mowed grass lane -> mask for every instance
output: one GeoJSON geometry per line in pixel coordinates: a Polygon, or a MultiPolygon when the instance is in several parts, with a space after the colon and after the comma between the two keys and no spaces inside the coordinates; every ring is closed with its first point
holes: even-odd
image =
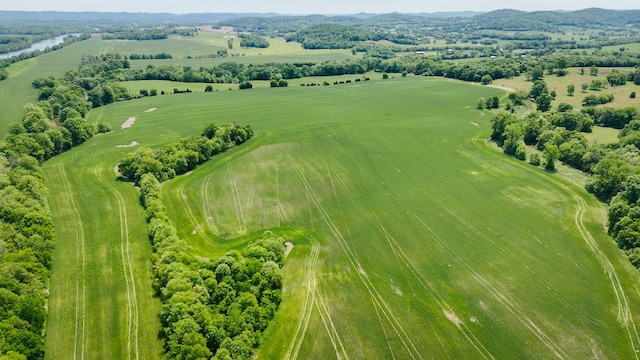
{"type": "MultiPolygon", "coordinates": [[[[48,182],[64,182],[54,174],[64,172],[73,185],[66,188],[76,202],[82,225],[105,221],[105,213],[114,216],[99,229],[108,236],[113,256],[107,257],[101,271],[126,268],[115,253],[122,243],[121,228],[116,226],[117,198],[93,187],[96,165],[108,172],[125,152],[135,149],[113,147],[135,141],[152,147],[198,133],[206,123],[235,121],[251,124],[259,134],[248,143],[219,156],[188,175],[164,184],[163,198],[174,221],[197,255],[215,257],[267,228],[289,234],[296,245],[285,268],[284,302],[273,327],[268,330],[258,357],[271,358],[554,358],[589,357],[599,353],[606,357],[635,358],[638,345],[634,327],[638,302],[637,274],[603,232],[603,207],[579,188],[541,170],[508,158],[485,143],[489,119],[473,108],[476,98],[500,93],[496,90],[437,79],[408,78],[372,81],[358,86],[274,89],[174,95],[132,101],[93,110],[90,121],[110,121],[116,132],[97,137],[46,165],[48,182]],[[90,196],[94,204],[113,204],[98,216],[91,213],[90,196]],[[139,116],[133,128],[120,130],[118,126],[130,116],[139,116]],[[157,106],[155,113],[143,111],[157,106]]],[[[70,214],[56,218],[56,227],[73,231],[59,240],[58,257],[70,257],[68,266],[77,268],[77,220],[70,214]]],[[[126,276],[114,277],[112,297],[121,298],[120,311],[128,314],[126,276]]],[[[119,190],[126,203],[136,204],[137,194],[128,184],[94,180],[98,185],[119,190]]],[[[105,329],[109,323],[92,311],[86,321],[105,329]]],[[[86,250],[100,255],[100,242],[86,241],[86,250]]],[[[52,201],[52,211],[68,206],[69,200],[52,201]]],[[[117,334],[127,334],[129,321],[121,320],[117,334]]],[[[71,304],[75,285],[64,293],[71,304]]],[[[143,225],[141,212],[129,221],[143,225]]],[[[149,266],[147,253],[137,266],[149,266]]],[[[52,189],[54,199],[64,188],[52,189]]],[[[140,246],[147,239],[140,230],[140,246]]],[[[73,317],[73,306],[65,318],[73,317]]],[[[127,336],[118,335],[120,345],[127,336]]],[[[66,278],[74,280],[73,270],[66,278]]]]}
{"type": "MultiPolygon", "coordinates": [[[[299,322],[278,321],[262,349],[267,358],[325,358],[329,356],[357,358],[575,358],[602,354],[607,357],[635,358],[639,343],[635,327],[638,299],[637,274],[603,232],[603,207],[579,187],[529,165],[507,158],[484,142],[489,117],[473,109],[473,98],[490,95],[494,90],[434,79],[412,78],[373,82],[360,86],[313,89],[280,89],[210,95],[214,106],[186,99],[183,105],[166,104],[184,127],[200,118],[253,124],[259,135],[245,148],[232,150],[187,176],[165,184],[164,196],[173,218],[196,252],[206,256],[218,256],[225,246],[238,246],[234,238],[266,228],[297,227],[313,230],[321,246],[320,254],[304,267],[313,270],[313,280],[298,279],[293,288],[286,285],[285,298],[298,303],[299,322]]],[[[157,113],[157,130],[171,128],[169,115],[157,113]]],[[[314,256],[306,240],[303,249],[314,256]]]]}

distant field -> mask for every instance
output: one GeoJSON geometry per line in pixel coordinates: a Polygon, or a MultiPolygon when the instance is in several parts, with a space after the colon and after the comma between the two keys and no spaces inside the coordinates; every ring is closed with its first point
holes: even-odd
{"type": "Polygon", "coordinates": [[[629,43],[631,44],[626,44],[610,46],[606,46],[601,49],[604,51],[620,51],[621,48],[625,49],[625,51],[636,53],[640,53],[640,43],[629,43]]]}
{"type": "MultiPolygon", "coordinates": [[[[46,163],[47,182],[56,184],[51,193],[57,229],[62,229],[56,260],[68,266],[66,278],[83,271],[86,277],[69,285],[103,283],[126,309],[107,322],[97,312],[86,311],[90,339],[103,339],[102,349],[124,347],[128,334],[126,276],[122,276],[123,261],[115,250],[124,243],[121,211],[136,212],[137,194],[131,185],[117,182],[108,170],[132,147],[115,147],[137,141],[146,146],[158,146],[199,132],[204,123],[234,121],[253,125],[258,135],[251,141],[212,160],[190,174],[165,183],[162,192],[169,214],[196,254],[211,258],[240,245],[265,228],[288,235],[296,245],[285,266],[284,302],[261,347],[259,358],[435,358],[587,358],[597,353],[606,358],[633,358],[638,347],[635,325],[640,297],[636,285],[639,276],[603,231],[603,207],[579,187],[529,165],[503,156],[484,142],[489,130],[489,114],[475,110],[475,98],[503,94],[500,90],[439,79],[400,77],[387,80],[373,80],[361,86],[298,87],[186,94],[128,101],[93,110],[90,121],[109,121],[115,130],[46,163]],[[78,267],[75,255],[69,260],[59,260],[66,254],[78,254],[78,242],[92,255],[86,268],[78,267]],[[132,128],[120,130],[119,125],[132,115],[138,119],[132,128]],[[112,216],[94,216],[95,203],[108,210],[112,216]],[[95,270],[99,265],[114,272],[110,278],[95,270]]],[[[149,264],[142,237],[130,238],[134,276],[144,290],[143,264],[149,264]]],[[[87,309],[99,308],[97,293],[98,288],[87,288],[87,309]]],[[[155,328],[141,324],[146,315],[138,315],[140,340],[155,328]]],[[[134,219],[128,223],[132,235],[145,225],[134,219]]],[[[72,334],[74,327],[68,323],[56,330],[72,334]]],[[[154,343],[139,341],[140,349],[154,343]]]]}
{"type": "MultiPolygon", "coordinates": [[[[640,86],[636,85],[628,81],[626,85],[613,87],[608,84],[606,77],[614,68],[599,68],[599,72],[597,77],[589,76],[589,68],[585,68],[585,75],[580,75],[580,68],[570,68],[568,76],[558,77],[554,75],[545,75],[544,79],[547,84],[550,91],[555,90],[557,94],[557,98],[551,104],[555,106],[562,102],[570,104],[577,108],[582,107],[582,100],[588,95],[593,94],[597,95],[602,94],[614,94],[614,102],[604,105],[614,107],[640,106],[640,96],[633,99],[630,99],[631,92],[635,92],[640,95],[640,86]],[[599,91],[588,90],[582,93],[581,86],[584,83],[590,84],[595,79],[603,80],[607,87],[599,91]],[[567,84],[574,84],[575,88],[574,96],[571,97],[567,96],[567,84]]],[[[519,89],[530,90],[534,83],[526,81],[524,76],[520,76],[512,79],[502,79],[494,81],[494,85],[509,87],[515,89],[519,89]]],[[[628,73],[635,70],[632,68],[617,68],[619,71],[628,73]]]]}
{"type": "Polygon", "coordinates": [[[269,62],[319,62],[331,60],[344,60],[357,57],[352,55],[350,49],[324,50],[305,50],[299,43],[287,42],[282,38],[266,38],[270,43],[269,48],[246,48],[240,47],[240,40],[235,33],[201,32],[195,37],[175,37],[165,40],[141,41],[127,41],[113,40],[105,41],[108,45],[108,49],[112,52],[117,52],[124,55],[137,54],[154,54],[167,52],[173,55],[175,59],[165,60],[138,60],[132,61],[132,67],[144,67],[148,64],[160,65],[165,64],[174,64],[178,63],[195,67],[208,66],[222,62],[231,61],[247,64],[259,64],[269,62]],[[227,57],[211,58],[207,55],[212,55],[223,49],[229,53],[227,57]],[[229,49],[227,43],[232,38],[234,42],[234,49],[229,49]],[[185,59],[190,55],[193,59],[185,59]]]}

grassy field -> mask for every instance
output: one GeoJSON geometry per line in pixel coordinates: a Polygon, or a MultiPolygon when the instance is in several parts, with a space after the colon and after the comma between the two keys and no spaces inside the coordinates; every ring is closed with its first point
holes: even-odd
{"type": "Polygon", "coordinates": [[[79,353],[85,343],[86,357],[123,357],[136,343],[140,354],[157,345],[157,325],[149,321],[157,307],[150,298],[148,268],[150,255],[135,189],[130,185],[116,181],[111,171],[121,156],[136,147],[115,147],[136,141],[145,146],[158,146],[199,132],[205,123],[234,121],[253,125],[258,135],[248,143],[221,155],[189,174],[164,184],[163,199],[174,222],[197,256],[216,257],[267,228],[286,235],[296,244],[285,265],[284,302],[259,351],[258,358],[591,358],[635,358],[640,347],[635,325],[640,297],[637,274],[603,230],[604,208],[578,186],[532,166],[505,157],[484,141],[488,134],[489,116],[474,109],[477,97],[501,94],[500,90],[438,79],[410,77],[371,81],[359,86],[298,87],[174,95],[130,101],[93,110],[90,121],[109,121],[116,131],[99,136],[45,165],[59,237],[53,283],[66,282],[67,289],[52,290],[52,318],[46,331],[61,336],[54,342],[47,338],[48,355],[79,353]],[[134,127],[120,130],[120,124],[133,115],[137,118],[134,127]]]}
{"type": "Polygon", "coordinates": [[[594,126],[591,133],[583,133],[590,144],[594,144],[598,143],[603,144],[607,144],[614,143],[618,141],[618,135],[620,130],[616,129],[596,126],[594,126]]]}
{"type": "MultiPolygon", "coordinates": [[[[567,76],[562,77],[558,77],[554,75],[545,75],[544,79],[547,84],[550,91],[555,90],[557,94],[556,99],[552,102],[552,106],[556,106],[562,102],[570,104],[576,108],[582,107],[582,101],[587,95],[614,94],[614,101],[603,106],[613,107],[640,106],[640,97],[633,99],[629,98],[632,91],[640,95],[640,86],[636,85],[628,81],[626,85],[613,87],[609,85],[606,79],[607,75],[616,68],[599,68],[598,77],[589,76],[589,68],[585,68],[585,75],[580,75],[580,68],[570,68],[567,76]],[[607,87],[599,91],[588,90],[584,93],[581,89],[581,85],[585,83],[589,84],[596,79],[602,80],[607,86],[607,87]],[[567,96],[567,85],[572,84],[575,86],[574,96],[567,96]]],[[[493,82],[494,85],[508,87],[514,89],[523,89],[529,91],[534,83],[526,81],[525,76],[521,76],[510,79],[501,79],[493,82]]],[[[634,68],[618,68],[618,70],[627,73],[634,71],[634,68]]]]}
{"type": "Polygon", "coordinates": [[[107,358],[132,359],[155,359],[160,357],[163,347],[158,335],[161,330],[159,320],[160,304],[151,287],[150,246],[143,212],[139,204],[137,191],[128,184],[114,181],[113,163],[119,158],[119,153],[85,151],[99,149],[101,141],[107,141],[106,137],[97,136],[85,149],[64,154],[46,163],[45,170],[58,241],[56,247],[54,267],[52,273],[46,337],[46,356],[51,359],[60,358],[101,359],[107,358]]]}
{"type": "MultiPolygon", "coordinates": [[[[132,67],[145,67],[150,64],[159,65],[178,64],[195,67],[208,66],[228,61],[232,61],[247,64],[259,64],[273,62],[320,62],[332,60],[340,61],[355,57],[347,50],[304,50],[299,43],[287,43],[283,38],[269,39],[272,45],[266,49],[257,49],[241,48],[239,39],[235,39],[237,49],[228,51],[231,56],[224,58],[202,59],[183,59],[188,55],[196,56],[214,54],[220,49],[227,47],[225,36],[233,35],[211,32],[200,32],[195,38],[183,38],[173,37],[167,40],[143,41],[101,40],[97,36],[87,41],[78,42],[57,51],[11,65],[8,69],[10,77],[0,83],[0,119],[0,136],[4,136],[8,124],[15,121],[20,121],[23,115],[23,105],[29,102],[37,102],[38,92],[30,84],[39,77],[51,76],[60,77],[67,71],[76,69],[80,63],[82,55],[91,55],[115,52],[128,56],[133,53],[142,54],[172,53],[177,58],[170,60],[132,60],[132,67]]],[[[175,86],[171,85],[165,89],[171,92],[175,86]]],[[[228,89],[228,86],[215,86],[220,89],[228,89]]],[[[158,85],[158,91],[166,88],[158,85]]],[[[203,91],[205,86],[196,91],[203,91]]]]}

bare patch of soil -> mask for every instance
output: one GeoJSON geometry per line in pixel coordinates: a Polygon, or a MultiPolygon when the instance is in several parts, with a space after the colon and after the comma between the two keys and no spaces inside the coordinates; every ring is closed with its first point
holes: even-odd
{"type": "Polygon", "coordinates": [[[131,147],[136,146],[141,144],[137,141],[133,141],[130,143],[125,145],[121,144],[119,145],[115,145],[115,147],[122,148],[131,147]]]}
{"type": "Polygon", "coordinates": [[[291,242],[286,242],[284,243],[285,249],[285,254],[284,252],[285,258],[286,258],[292,250],[294,246],[291,242]]]}
{"type": "Polygon", "coordinates": [[[157,110],[157,108],[153,107],[151,108],[150,108],[144,111],[146,113],[148,113],[153,112],[157,110]]]}
{"type": "Polygon", "coordinates": [[[462,321],[455,313],[447,311],[448,310],[443,310],[446,317],[457,326],[458,326],[459,328],[462,323],[462,321]]]}
{"type": "Polygon", "coordinates": [[[136,120],[136,117],[130,117],[122,124],[121,125],[121,129],[129,128],[133,126],[136,120]]]}
{"type": "Polygon", "coordinates": [[[391,287],[394,292],[399,296],[402,296],[403,294],[403,292],[396,286],[392,284],[391,287]]]}

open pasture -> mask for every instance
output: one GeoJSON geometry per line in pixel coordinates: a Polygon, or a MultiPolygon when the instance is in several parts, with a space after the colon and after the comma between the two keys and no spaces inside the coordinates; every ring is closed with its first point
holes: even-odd
{"type": "MultiPolygon", "coordinates": [[[[581,75],[581,68],[569,68],[566,76],[561,77],[545,74],[544,79],[550,91],[556,90],[557,96],[551,105],[556,106],[560,103],[567,103],[577,108],[581,108],[583,99],[588,95],[614,94],[614,101],[603,106],[616,108],[630,106],[636,106],[640,105],[640,98],[630,99],[631,91],[640,94],[640,86],[633,84],[633,82],[628,82],[623,86],[610,86],[606,79],[608,74],[616,68],[607,68],[601,67],[598,72],[598,76],[589,76],[589,68],[584,68],[585,75],[581,75]],[[596,79],[601,80],[606,86],[604,89],[597,91],[592,90],[582,91],[581,86],[583,83],[589,84],[596,79]],[[575,92],[573,96],[567,96],[567,86],[572,83],[575,87],[575,92]]],[[[534,83],[526,80],[524,75],[511,79],[501,79],[493,81],[494,85],[529,91],[534,83]]],[[[616,69],[624,73],[630,73],[635,70],[632,68],[618,68],[616,69]]]]}
{"type": "MultiPolygon", "coordinates": [[[[474,109],[477,97],[501,94],[499,90],[438,79],[410,77],[366,82],[360,86],[298,87],[186,94],[140,99],[93,110],[90,121],[107,121],[116,129],[48,162],[45,168],[60,238],[55,263],[70,270],[66,276],[80,284],[95,284],[102,278],[127,310],[127,284],[122,257],[122,204],[135,215],[137,194],[131,185],[118,182],[109,172],[123,154],[136,147],[115,147],[136,141],[145,146],[158,146],[199,132],[208,121],[251,123],[258,135],[248,143],[221,155],[187,175],[164,183],[163,198],[172,219],[197,256],[216,257],[265,229],[290,234],[295,246],[285,267],[284,302],[261,347],[258,358],[566,358],[637,358],[640,345],[636,327],[639,299],[638,275],[603,230],[604,208],[578,186],[519,161],[509,159],[485,142],[489,127],[489,115],[474,109]],[[77,259],[78,249],[95,255],[83,270],[77,259]],[[134,127],[120,130],[120,123],[136,115],[134,127]],[[97,203],[107,211],[93,213],[97,203]],[[80,270],[88,277],[75,278],[80,270]]],[[[141,229],[131,240],[132,262],[138,291],[150,288],[141,272],[149,263],[141,229]]],[[[85,312],[90,329],[106,327],[100,311],[85,312]]],[[[109,321],[120,329],[116,342],[125,345],[127,316],[109,321]]],[[[87,309],[95,309],[101,297],[89,295],[97,290],[87,290],[87,309]]],[[[136,229],[144,226],[141,213],[128,223],[136,229]]],[[[157,325],[140,325],[148,334],[157,325]]],[[[56,293],[52,290],[51,305],[59,303],[56,293]]],[[[74,326],[67,324],[66,331],[72,335],[74,326]]]]}
{"type": "Polygon", "coordinates": [[[350,49],[330,49],[308,50],[303,48],[299,43],[287,42],[282,38],[265,38],[271,45],[267,48],[246,48],[240,46],[240,40],[235,33],[225,33],[201,31],[195,37],[179,37],[173,36],[165,40],[140,41],[118,40],[105,40],[106,46],[110,52],[116,52],[124,55],[137,54],[145,54],[150,55],[167,52],[173,55],[174,59],[158,60],[132,60],[132,67],[145,67],[149,64],[158,65],[177,64],[186,65],[194,67],[209,66],[223,62],[230,61],[246,64],[259,64],[275,62],[303,63],[308,62],[319,62],[333,60],[339,61],[357,57],[352,55],[350,49]],[[219,50],[226,50],[229,56],[211,58],[207,56],[216,55],[219,50]],[[228,48],[228,40],[233,40],[233,49],[228,48]]]}

